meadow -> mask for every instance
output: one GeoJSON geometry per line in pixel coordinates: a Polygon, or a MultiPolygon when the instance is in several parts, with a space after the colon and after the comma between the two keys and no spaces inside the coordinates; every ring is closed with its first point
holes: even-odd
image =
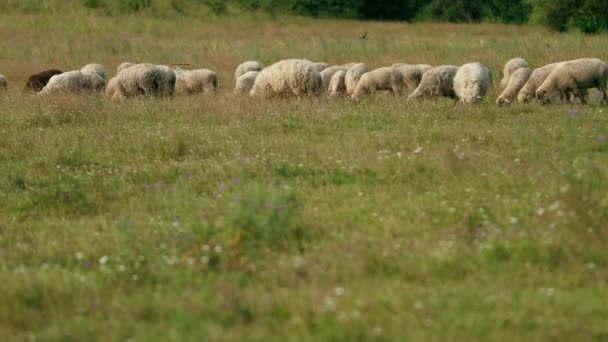
{"type": "Polygon", "coordinates": [[[0,72],[9,78],[9,92],[0,95],[0,336],[2,340],[290,340],[453,340],[608,340],[608,110],[594,97],[589,105],[516,105],[500,108],[494,105],[503,64],[514,56],[524,57],[534,66],[580,57],[608,58],[608,35],[559,34],[534,26],[415,24],[324,20],[251,14],[218,18],[134,16],[111,17],[85,12],[64,14],[0,14],[0,72]],[[358,101],[341,99],[259,100],[232,96],[234,67],[249,58],[268,64],[283,58],[304,58],[333,64],[362,61],[375,68],[399,62],[458,65],[478,60],[491,68],[495,84],[481,105],[465,106],[446,99],[415,104],[381,94],[358,101]],[[69,71],[92,61],[103,64],[110,76],[123,61],[147,61],[158,64],[189,63],[192,68],[211,68],[220,75],[220,91],[212,96],[114,102],[95,96],[37,97],[20,91],[29,75],[52,66],[69,71]],[[358,39],[367,30],[369,40],[358,39]]]}

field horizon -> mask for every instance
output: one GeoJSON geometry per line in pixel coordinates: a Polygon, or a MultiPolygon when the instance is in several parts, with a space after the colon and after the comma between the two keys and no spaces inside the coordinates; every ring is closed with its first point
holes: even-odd
{"type": "Polygon", "coordinates": [[[592,94],[589,105],[571,104],[495,106],[502,66],[509,58],[524,57],[533,67],[579,57],[607,58],[608,35],[563,34],[532,26],[365,22],[280,16],[268,21],[266,16],[221,17],[202,22],[198,18],[112,17],[86,13],[55,14],[0,14],[0,73],[8,76],[9,91],[0,95],[0,336],[7,340],[459,340],[603,340],[608,338],[608,313],[606,244],[608,237],[608,112],[592,94]],[[459,65],[477,60],[492,69],[493,87],[480,105],[466,106],[445,98],[416,104],[383,94],[356,101],[326,98],[262,100],[232,96],[234,68],[247,59],[268,64],[286,58],[301,58],[333,64],[362,61],[375,68],[399,62],[459,65]],[[20,93],[28,75],[50,67],[71,71],[91,62],[103,64],[110,78],[121,62],[184,63],[218,72],[221,90],[211,95],[113,102],[100,96],[39,96],[20,93]],[[358,39],[367,30],[369,40],[358,39]]]}

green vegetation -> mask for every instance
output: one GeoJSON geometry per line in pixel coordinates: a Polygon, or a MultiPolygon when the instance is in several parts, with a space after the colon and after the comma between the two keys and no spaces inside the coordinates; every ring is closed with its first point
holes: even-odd
{"type": "Polygon", "coordinates": [[[479,61],[491,67],[497,85],[502,66],[510,57],[523,56],[534,66],[577,57],[604,57],[608,35],[560,34],[537,27],[493,25],[370,23],[255,14],[241,17],[158,16],[149,9],[137,16],[109,16],[99,12],[0,15],[0,72],[8,77],[11,89],[0,97],[0,334],[3,340],[389,340],[605,340],[608,336],[607,244],[608,232],[608,112],[591,93],[589,106],[536,104],[499,108],[492,102],[501,91],[495,87],[480,106],[455,105],[450,99],[418,104],[383,95],[358,101],[318,99],[262,101],[232,96],[234,67],[248,58],[266,63],[295,56],[335,64],[362,60],[374,68],[398,62],[452,64],[479,61]],[[120,62],[186,63],[218,71],[222,90],[214,96],[111,102],[104,98],[77,96],[44,98],[19,92],[29,74],[51,66],[71,71],[91,61],[104,64],[109,76],[120,62]],[[366,42],[358,38],[363,29],[370,33],[366,42]]]}

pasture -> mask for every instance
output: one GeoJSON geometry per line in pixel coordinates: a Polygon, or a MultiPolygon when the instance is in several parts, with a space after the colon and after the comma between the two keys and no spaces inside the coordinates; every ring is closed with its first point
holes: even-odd
{"type": "Polygon", "coordinates": [[[250,15],[223,18],[98,16],[84,13],[58,14],[0,14],[0,72],[9,79],[9,91],[0,95],[0,334],[3,340],[283,340],[603,340],[608,338],[608,111],[591,92],[590,105],[572,104],[495,106],[502,66],[510,57],[522,56],[535,67],[557,61],[585,57],[608,59],[608,35],[558,34],[541,28],[494,25],[412,24],[326,20],[250,15]],[[234,67],[249,58],[268,64],[283,58],[302,58],[330,63],[364,62],[374,68],[398,62],[459,65],[479,60],[492,70],[494,85],[481,105],[467,106],[445,99],[414,104],[383,94],[354,101],[341,99],[261,100],[232,96],[234,67]],[[103,64],[110,76],[123,61],[143,61],[161,64],[188,63],[193,67],[214,69],[220,76],[220,91],[214,95],[114,102],[99,96],[39,96],[20,93],[29,74],[52,67],[70,71],[92,61],[103,64]],[[367,30],[368,40],[358,39],[367,30]]]}

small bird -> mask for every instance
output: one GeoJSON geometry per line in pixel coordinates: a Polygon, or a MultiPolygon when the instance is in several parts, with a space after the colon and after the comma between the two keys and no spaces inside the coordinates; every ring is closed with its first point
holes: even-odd
{"type": "Polygon", "coordinates": [[[363,40],[366,40],[368,37],[368,33],[366,30],[359,38],[363,40]]]}

